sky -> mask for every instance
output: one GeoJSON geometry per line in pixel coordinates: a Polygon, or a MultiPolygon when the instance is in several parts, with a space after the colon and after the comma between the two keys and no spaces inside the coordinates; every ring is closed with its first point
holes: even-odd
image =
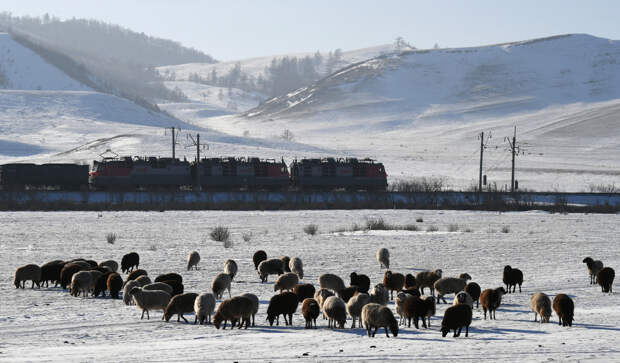
{"type": "Polygon", "coordinates": [[[234,60],[269,55],[333,50],[338,48],[350,50],[391,43],[400,36],[417,48],[430,48],[437,44],[441,47],[457,47],[476,46],[529,39],[568,33],[587,33],[595,36],[620,40],[620,0],[584,1],[567,0],[505,1],[490,0],[454,1],[420,1],[314,0],[310,1],[276,0],[108,0],[104,1],[78,0],[2,0],[0,11],[7,11],[15,15],[41,16],[46,13],[64,19],[73,18],[90,18],[116,24],[150,35],[174,40],[207,53],[219,60],[234,60]]]}

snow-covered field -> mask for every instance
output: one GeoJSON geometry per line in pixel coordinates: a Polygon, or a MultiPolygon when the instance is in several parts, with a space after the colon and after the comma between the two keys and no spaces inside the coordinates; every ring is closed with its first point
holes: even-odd
{"type": "Polygon", "coordinates": [[[611,361],[620,360],[620,314],[618,294],[603,294],[598,287],[591,286],[582,259],[589,255],[618,270],[620,251],[617,247],[620,226],[617,215],[550,214],[541,212],[502,213],[448,211],[361,211],[250,212],[94,212],[44,213],[32,212],[0,213],[0,248],[2,252],[0,273],[0,361],[144,361],[201,360],[290,361],[297,358],[321,361],[452,359],[471,361],[486,359],[510,361],[585,360],[611,361]],[[522,293],[505,296],[495,321],[481,320],[481,309],[476,309],[469,338],[442,338],[438,329],[446,304],[440,305],[429,329],[403,328],[396,338],[386,338],[381,330],[373,340],[367,337],[362,329],[329,330],[320,318],[318,330],[306,330],[298,308],[293,327],[270,327],[265,320],[268,301],[273,294],[273,276],[267,284],[261,284],[254,270],[251,258],[255,250],[263,249],[271,256],[298,256],[304,261],[305,281],[317,284],[318,275],[327,272],[337,273],[348,283],[348,275],[353,271],[369,274],[373,285],[383,278],[374,254],[379,247],[390,248],[393,271],[412,274],[424,269],[442,268],[446,277],[467,271],[483,288],[500,287],[503,266],[508,264],[523,270],[525,277],[522,293]],[[108,298],[74,298],[57,288],[15,290],[12,279],[15,268],[24,264],[79,257],[118,260],[132,250],[141,255],[141,265],[152,277],[165,272],[177,272],[183,275],[186,292],[209,292],[211,279],[222,270],[225,259],[234,258],[241,268],[232,288],[233,295],[248,292],[257,294],[261,301],[256,327],[240,331],[159,320],[161,313],[153,312],[151,321],[139,320],[139,309],[108,298]],[[552,296],[561,292],[569,294],[576,301],[575,324],[570,328],[559,327],[554,313],[551,325],[535,323],[528,304],[529,296],[538,290],[552,296]],[[379,232],[333,233],[336,229],[360,222],[373,215],[395,224],[413,223],[418,216],[423,218],[420,232],[386,231],[379,232]],[[229,250],[205,237],[216,224],[231,228],[234,245],[229,250]],[[185,258],[191,250],[198,250],[202,257],[199,271],[185,271],[185,258]],[[312,238],[301,231],[309,222],[319,225],[319,233],[312,238]],[[119,237],[114,245],[106,243],[105,234],[114,231],[119,237]],[[447,232],[449,224],[459,224],[459,232],[447,232]],[[439,232],[424,232],[431,225],[439,226],[439,232]],[[251,241],[243,242],[242,233],[252,233],[251,241]],[[502,226],[509,226],[509,233],[501,233],[502,226]]]}

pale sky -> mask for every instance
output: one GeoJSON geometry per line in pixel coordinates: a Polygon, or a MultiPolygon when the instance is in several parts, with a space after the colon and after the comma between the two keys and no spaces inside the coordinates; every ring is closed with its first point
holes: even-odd
{"type": "Polygon", "coordinates": [[[510,1],[487,0],[455,1],[419,1],[313,0],[309,1],[277,0],[266,1],[250,0],[109,0],[101,1],[79,0],[2,0],[0,11],[8,11],[16,15],[40,16],[46,13],[65,19],[73,17],[95,19],[116,24],[151,35],[174,40],[203,51],[219,60],[230,60],[277,54],[332,50],[338,48],[349,50],[390,43],[399,35],[417,48],[431,48],[436,42],[442,47],[459,47],[483,45],[569,33],[587,33],[595,36],[620,40],[620,1],[614,0],[510,1]]]}

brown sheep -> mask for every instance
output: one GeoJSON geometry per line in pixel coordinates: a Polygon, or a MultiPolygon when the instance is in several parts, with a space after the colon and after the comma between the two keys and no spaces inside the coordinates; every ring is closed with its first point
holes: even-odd
{"type": "Polygon", "coordinates": [[[434,296],[434,283],[442,277],[442,269],[437,269],[433,271],[425,271],[419,272],[416,276],[416,282],[418,289],[420,289],[421,293],[424,294],[424,288],[426,287],[430,288],[430,292],[431,296],[434,296]]]}
{"type": "Polygon", "coordinates": [[[148,276],[148,272],[142,269],[135,269],[137,270],[133,270],[129,275],[128,274],[127,281],[132,280],[136,280],[138,277],[143,276],[148,276]]]}
{"type": "Polygon", "coordinates": [[[164,318],[167,323],[174,314],[177,314],[177,320],[179,323],[181,318],[187,323],[189,323],[187,319],[184,318],[183,313],[194,313],[194,304],[198,294],[194,293],[185,293],[183,294],[177,295],[171,298],[164,312],[164,318]]]}
{"type": "Polygon", "coordinates": [[[308,283],[304,284],[297,284],[293,290],[293,291],[297,296],[299,301],[302,302],[307,298],[313,298],[316,291],[315,287],[311,283],[308,283]]]}
{"type": "Polygon", "coordinates": [[[166,273],[168,274],[163,274],[159,275],[155,278],[154,282],[163,282],[171,280],[173,280],[178,281],[181,285],[183,282],[182,276],[176,273],[166,273]]]}
{"type": "Polygon", "coordinates": [[[574,304],[572,300],[568,295],[564,294],[559,294],[554,297],[553,303],[553,308],[558,316],[559,320],[559,325],[566,326],[572,326],[572,322],[574,318],[574,304]]]}
{"type": "Polygon", "coordinates": [[[267,260],[267,255],[265,251],[261,250],[257,251],[256,251],[253,256],[253,261],[255,268],[255,270],[258,270],[258,267],[261,262],[267,260]]]}
{"type": "Polygon", "coordinates": [[[386,288],[390,291],[390,299],[393,300],[393,291],[400,291],[404,287],[405,278],[402,274],[398,273],[393,273],[389,270],[387,270],[384,275],[383,283],[386,288]]]}
{"type": "Polygon", "coordinates": [[[270,300],[267,311],[267,319],[272,327],[275,320],[277,326],[279,323],[279,315],[284,315],[285,325],[292,325],[292,317],[296,310],[298,306],[299,302],[296,294],[289,292],[285,292],[280,294],[274,295],[270,300]]]}
{"type": "Polygon", "coordinates": [[[233,328],[238,320],[242,320],[239,324],[239,329],[241,329],[245,322],[245,329],[247,329],[250,324],[253,309],[254,309],[252,301],[249,298],[241,296],[235,296],[235,297],[225,300],[220,304],[213,318],[213,324],[218,330],[223,321],[222,329],[225,329],[227,320],[231,320],[231,329],[233,328]]]}
{"type": "Polygon", "coordinates": [[[352,297],[358,294],[358,290],[357,286],[349,286],[342,290],[337,293],[337,295],[347,303],[352,297]]]}
{"type": "Polygon", "coordinates": [[[384,327],[386,335],[389,338],[388,327],[394,337],[397,337],[399,328],[398,324],[392,312],[388,307],[373,303],[368,303],[362,309],[362,320],[369,337],[374,337],[379,327],[384,327]],[[372,328],[375,330],[371,333],[372,328]]]}
{"type": "Polygon", "coordinates": [[[405,275],[405,278],[404,289],[410,289],[414,288],[417,289],[416,277],[409,273],[405,275]]]}
{"type": "Polygon", "coordinates": [[[458,304],[450,307],[445,311],[443,319],[441,324],[441,328],[442,336],[446,337],[450,330],[454,330],[454,337],[459,337],[463,326],[466,328],[466,332],[465,336],[468,337],[468,329],[471,324],[472,320],[472,310],[470,306],[466,304],[458,304]]]}
{"type": "Polygon", "coordinates": [[[615,276],[615,271],[609,267],[605,267],[599,271],[597,275],[597,283],[602,287],[602,292],[607,293],[613,293],[612,286],[615,276]]]}
{"type": "Polygon", "coordinates": [[[493,289],[487,289],[483,291],[480,297],[480,302],[483,308],[484,314],[484,319],[486,320],[487,309],[489,312],[489,319],[496,319],[495,312],[497,308],[501,305],[501,300],[506,291],[503,287],[493,289]]]}
{"type": "Polygon", "coordinates": [[[70,284],[73,274],[80,271],[88,269],[88,267],[78,263],[68,263],[62,268],[60,276],[61,286],[63,290],[67,288],[70,284]]]}
{"type": "Polygon", "coordinates": [[[320,313],[319,303],[313,298],[305,298],[302,303],[302,314],[304,318],[306,323],[305,328],[307,329],[316,328],[316,320],[320,313]]]}
{"type": "Polygon", "coordinates": [[[65,264],[62,260],[55,260],[47,263],[41,266],[41,288],[44,283],[46,287],[49,287],[49,281],[53,282],[57,287],[60,282],[60,275],[61,271],[65,264]]]}
{"type": "Polygon", "coordinates": [[[121,276],[117,273],[115,272],[110,274],[107,278],[107,288],[112,298],[117,299],[119,299],[119,292],[123,287],[123,280],[121,276]]]}
{"type": "Polygon", "coordinates": [[[35,283],[40,288],[41,273],[41,269],[38,265],[32,264],[27,264],[29,265],[22,266],[16,269],[15,275],[14,282],[15,287],[25,289],[25,282],[30,280],[32,283],[31,288],[34,288],[35,283]]]}
{"type": "Polygon", "coordinates": [[[290,267],[290,257],[288,256],[281,256],[281,260],[283,265],[283,270],[285,273],[290,272],[291,272],[290,267]]]}

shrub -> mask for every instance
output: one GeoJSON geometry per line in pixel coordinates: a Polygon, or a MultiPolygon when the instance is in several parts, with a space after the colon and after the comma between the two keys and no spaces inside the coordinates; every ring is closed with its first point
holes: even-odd
{"type": "Polygon", "coordinates": [[[396,192],[440,192],[445,189],[446,179],[441,177],[421,177],[408,180],[403,180],[397,181],[389,185],[389,190],[396,192]]]}
{"type": "Polygon", "coordinates": [[[314,224],[309,224],[303,228],[303,231],[307,234],[313,236],[317,233],[318,229],[318,225],[314,224]]]}
{"type": "Polygon", "coordinates": [[[474,231],[470,228],[466,228],[464,231],[464,232],[469,233],[473,232],[474,231]]]}
{"type": "Polygon", "coordinates": [[[423,218],[421,217],[417,217],[416,220],[416,222],[421,223],[423,222],[423,218]]]}
{"type": "Polygon", "coordinates": [[[510,231],[510,227],[508,226],[502,226],[501,231],[503,233],[509,233],[510,231]]]}
{"type": "Polygon", "coordinates": [[[371,230],[387,230],[394,229],[380,217],[373,217],[371,218],[367,218],[366,223],[366,229],[371,230]]]}
{"type": "Polygon", "coordinates": [[[417,225],[413,224],[406,224],[408,225],[403,225],[402,228],[403,230],[412,231],[418,231],[419,229],[419,227],[417,225]]]}
{"type": "Polygon", "coordinates": [[[222,242],[226,243],[230,238],[230,233],[228,229],[228,228],[221,226],[217,226],[211,231],[210,235],[211,239],[218,242],[222,242]]]}
{"type": "Polygon", "coordinates": [[[250,241],[252,237],[252,233],[251,232],[247,232],[242,234],[242,238],[244,242],[248,242],[250,241]]]}
{"type": "Polygon", "coordinates": [[[116,233],[110,233],[106,234],[106,239],[109,244],[114,244],[117,238],[117,237],[116,233]]]}
{"type": "Polygon", "coordinates": [[[149,246],[148,249],[150,251],[157,251],[157,249],[156,245],[153,244],[149,246]]]}
{"type": "Polygon", "coordinates": [[[433,225],[429,226],[426,230],[428,232],[437,232],[439,230],[437,226],[433,225]]]}
{"type": "Polygon", "coordinates": [[[456,232],[460,229],[459,228],[457,224],[449,224],[448,227],[448,231],[451,232],[456,232]]]}

